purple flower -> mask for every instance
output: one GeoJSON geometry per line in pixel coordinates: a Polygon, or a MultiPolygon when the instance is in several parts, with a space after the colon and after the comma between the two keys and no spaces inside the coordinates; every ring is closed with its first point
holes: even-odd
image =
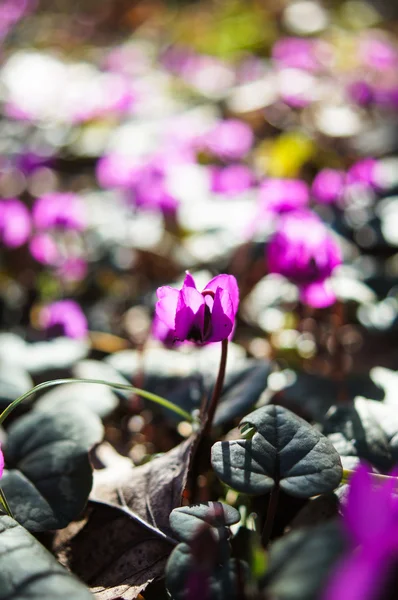
{"type": "Polygon", "coordinates": [[[374,37],[363,40],[360,46],[360,53],[363,61],[367,67],[372,67],[379,71],[384,71],[397,68],[398,64],[398,51],[387,39],[378,39],[374,37]]]}
{"type": "Polygon", "coordinates": [[[29,249],[32,256],[36,261],[46,265],[54,265],[58,262],[60,255],[56,242],[51,236],[45,233],[39,233],[32,237],[29,244],[29,249]]]}
{"type": "Polygon", "coordinates": [[[193,341],[199,344],[222,341],[228,338],[233,332],[239,301],[239,291],[235,277],[224,274],[216,276],[207,284],[202,292],[198,291],[191,273],[187,273],[181,290],[166,286],[157,289],[158,301],[156,305],[156,317],[166,325],[174,339],[178,341],[193,341]]]}
{"type": "Polygon", "coordinates": [[[358,104],[358,105],[366,107],[373,103],[374,99],[374,92],[373,88],[370,84],[363,80],[357,80],[350,83],[347,88],[347,92],[350,99],[358,104]]]}
{"type": "Polygon", "coordinates": [[[29,212],[25,205],[20,201],[16,199],[7,199],[3,200],[0,200],[0,241],[6,246],[10,248],[15,248],[25,244],[29,237],[31,229],[31,220],[29,212]]]}
{"type": "Polygon", "coordinates": [[[272,48],[272,58],[283,67],[287,67],[300,69],[308,71],[316,71],[320,67],[316,55],[316,43],[312,40],[295,37],[286,37],[277,41],[272,48]]]}
{"type": "Polygon", "coordinates": [[[0,478],[1,478],[3,473],[5,461],[4,462],[4,457],[3,453],[1,449],[1,443],[0,445],[0,478]]]}
{"type": "Polygon", "coordinates": [[[50,156],[42,156],[34,152],[27,151],[20,154],[17,158],[16,163],[18,167],[24,174],[29,175],[33,173],[38,169],[43,167],[47,167],[51,165],[54,159],[50,156]]]}
{"type": "Polygon", "coordinates": [[[211,191],[232,196],[239,194],[251,188],[254,181],[254,175],[250,168],[244,165],[235,164],[224,167],[218,167],[216,166],[210,167],[211,185],[211,191]]]}
{"type": "Polygon", "coordinates": [[[361,185],[368,187],[377,188],[378,186],[377,181],[375,175],[376,168],[378,163],[375,159],[371,158],[365,158],[353,164],[348,171],[347,176],[347,180],[348,184],[361,185]]]}
{"type": "Polygon", "coordinates": [[[63,281],[80,281],[84,279],[87,273],[88,269],[87,261],[83,257],[79,256],[71,256],[62,260],[58,266],[57,271],[57,276],[63,281]]]}
{"type": "Polygon", "coordinates": [[[288,213],[282,216],[278,222],[276,231],[271,238],[267,246],[267,260],[269,272],[283,275],[299,287],[301,301],[316,308],[329,307],[336,299],[334,292],[330,288],[328,280],[333,271],[342,261],[340,250],[336,242],[320,219],[313,213],[304,210],[288,213]]]}
{"type": "Polygon", "coordinates": [[[261,212],[272,213],[283,213],[304,208],[308,205],[309,199],[309,190],[307,184],[301,180],[291,179],[283,179],[271,178],[262,182],[259,189],[259,199],[261,212]]]}
{"type": "Polygon", "coordinates": [[[220,122],[209,132],[205,134],[202,140],[205,148],[214,155],[222,159],[229,160],[238,160],[242,158],[248,153],[252,146],[254,140],[254,136],[251,127],[242,121],[235,119],[229,119],[220,122]]]}
{"type": "Polygon", "coordinates": [[[40,310],[38,319],[40,326],[50,332],[61,331],[64,336],[77,339],[83,338],[87,336],[88,328],[87,320],[80,306],[74,300],[60,300],[44,307],[40,310]]]}
{"type": "Polygon", "coordinates": [[[134,203],[138,207],[150,210],[159,210],[164,214],[171,214],[175,213],[179,203],[177,199],[169,193],[167,186],[167,182],[166,169],[151,162],[142,168],[137,177],[136,183],[132,186],[134,203]]]}
{"type": "Polygon", "coordinates": [[[111,153],[100,158],[96,166],[96,176],[100,186],[105,189],[120,188],[128,188],[136,182],[138,172],[141,167],[137,162],[137,158],[126,155],[117,153],[111,153]]]}
{"type": "Polygon", "coordinates": [[[37,199],[33,207],[33,221],[37,229],[41,230],[45,230],[53,228],[68,229],[80,231],[85,229],[86,222],[84,206],[79,196],[73,193],[67,193],[55,192],[44,195],[37,199]]]}
{"type": "Polygon", "coordinates": [[[319,172],[314,179],[312,186],[312,194],[318,202],[325,204],[332,204],[338,201],[342,196],[345,186],[345,181],[346,177],[344,171],[326,168],[319,171],[319,172]]]}
{"type": "Polygon", "coordinates": [[[384,585],[388,579],[389,574],[398,556],[398,498],[394,493],[397,483],[396,474],[385,481],[374,486],[371,474],[367,466],[363,464],[357,468],[350,481],[348,496],[343,511],[343,523],[350,547],[350,551],[336,567],[322,600],[375,600],[384,598],[384,585]]]}

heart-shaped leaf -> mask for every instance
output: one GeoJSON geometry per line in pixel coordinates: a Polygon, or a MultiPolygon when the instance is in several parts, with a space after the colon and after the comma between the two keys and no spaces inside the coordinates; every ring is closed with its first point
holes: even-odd
{"type": "Polygon", "coordinates": [[[291,495],[304,498],[333,490],[340,483],[342,476],[342,468],[339,456],[329,440],[297,415],[280,406],[270,405],[256,410],[241,421],[241,426],[254,428],[255,432],[251,439],[219,442],[213,445],[211,461],[215,472],[222,481],[238,491],[253,495],[267,494],[275,485],[279,485],[285,492],[291,495]]]}
{"type": "Polygon", "coordinates": [[[78,517],[85,505],[92,486],[92,470],[88,455],[89,447],[101,440],[103,433],[102,425],[97,416],[87,410],[74,408],[73,412],[62,411],[43,413],[34,411],[21,418],[10,427],[7,442],[4,449],[7,468],[3,473],[2,486],[16,520],[31,531],[41,531],[65,527],[69,522],[78,517]]]}
{"type": "Polygon", "coordinates": [[[395,410],[391,406],[363,398],[357,398],[353,405],[333,407],[324,423],[323,431],[330,439],[340,454],[344,456],[356,457],[367,460],[382,472],[387,472],[398,462],[398,417],[395,410]]]}
{"type": "Polygon", "coordinates": [[[195,590],[197,597],[202,597],[208,600],[232,600],[238,597],[238,578],[237,571],[239,566],[242,575],[241,579],[242,585],[246,574],[245,566],[233,559],[228,560],[224,563],[212,565],[213,552],[211,548],[202,547],[199,556],[189,544],[181,543],[173,551],[168,561],[166,569],[166,586],[173,600],[185,600],[188,596],[190,589],[195,590]]]}
{"type": "Polygon", "coordinates": [[[44,547],[25,529],[8,516],[0,516],[0,600],[52,600],[93,600],[93,596],[86,587],[64,569],[44,547]]]}
{"type": "Polygon", "coordinates": [[[200,529],[206,524],[210,526],[216,539],[224,539],[228,537],[229,533],[227,527],[240,521],[240,514],[236,509],[226,504],[219,502],[208,502],[195,505],[180,507],[173,510],[170,516],[170,525],[173,531],[181,541],[188,542],[192,540],[200,529]]]}
{"type": "Polygon", "coordinates": [[[337,522],[333,521],[314,527],[297,530],[276,541],[271,547],[269,558],[269,566],[262,584],[270,598],[281,600],[314,600],[319,598],[319,592],[325,584],[329,573],[344,550],[344,537],[337,522]]]}

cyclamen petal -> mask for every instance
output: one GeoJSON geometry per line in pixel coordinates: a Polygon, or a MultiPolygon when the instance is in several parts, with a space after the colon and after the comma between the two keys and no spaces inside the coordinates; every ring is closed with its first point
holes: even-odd
{"type": "Polygon", "coordinates": [[[203,296],[195,289],[191,287],[185,287],[179,292],[179,296],[175,319],[175,331],[177,339],[182,340],[192,337],[196,339],[196,335],[203,338],[205,314],[205,301],[203,296]]]}
{"type": "Polygon", "coordinates": [[[212,332],[208,339],[208,342],[217,342],[227,338],[232,331],[235,314],[230,293],[226,290],[222,290],[219,286],[215,294],[212,312],[212,332]]]}
{"type": "Polygon", "coordinates": [[[176,289],[169,286],[164,286],[157,289],[157,296],[159,300],[156,306],[156,312],[159,319],[167,325],[170,329],[174,330],[175,324],[175,319],[178,301],[179,301],[179,290],[176,289]]]}
{"type": "Polygon", "coordinates": [[[238,310],[239,302],[239,290],[236,279],[234,276],[222,274],[215,277],[206,285],[205,289],[210,291],[216,292],[218,287],[222,289],[227,290],[230,296],[234,312],[233,316],[234,318],[238,310]]]}

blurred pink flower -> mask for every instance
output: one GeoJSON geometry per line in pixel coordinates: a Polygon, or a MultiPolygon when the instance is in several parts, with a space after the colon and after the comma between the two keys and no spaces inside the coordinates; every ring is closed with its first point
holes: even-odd
{"type": "Polygon", "coordinates": [[[132,197],[134,204],[138,207],[149,210],[156,210],[166,214],[173,214],[177,209],[179,202],[169,191],[167,185],[167,178],[166,169],[156,165],[155,160],[145,165],[137,174],[137,178],[132,188],[132,197]]]}
{"type": "Polygon", "coordinates": [[[54,265],[58,262],[60,255],[56,242],[51,236],[45,233],[38,233],[31,238],[29,245],[30,253],[35,260],[45,265],[54,265]]]}
{"type": "Polygon", "coordinates": [[[263,213],[277,213],[279,214],[307,207],[309,201],[309,192],[308,185],[303,181],[296,179],[285,179],[269,178],[262,182],[259,189],[259,199],[260,211],[263,213]]]}
{"type": "Polygon", "coordinates": [[[63,259],[58,266],[57,270],[57,274],[60,279],[64,281],[80,281],[84,279],[87,274],[88,270],[88,265],[86,260],[81,256],[70,256],[63,259]]]}
{"type": "Polygon", "coordinates": [[[50,332],[55,330],[65,336],[77,339],[87,337],[88,327],[87,320],[79,304],[72,300],[60,300],[42,308],[39,313],[39,322],[40,326],[50,332]]]}
{"type": "Polygon", "coordinates": [[[319,63],[316,56],[316,48],[317,44],[315,40],[306,39],[297,37],[285,37],[278,40],[274,45],[272,49],[272,57],[275,62],[281,66],[300,69],[308,71],[316,71],[319,67],[319,63]]]}
{"type": "Polygon", "coordinates": [[[374,188],[378,187],[376,178],[375,177],[375,173],[377,165],[377,160],[372,158],[366,158],[358,161],[351,166],[347,173],[347,182],[349,185],[354,184],[358,184],[374,188]]]}
{"type": "Polygon", "coordinates": [[[204,148],[219,158],[226,160],[238,160],[247,155],[251,148],[254,140],[254,136],[251,127],[242,121],[235,119],[228,119],[218,123],[216,126],[203,136],[201,142],[204,148]]]}
{"type": "Polygon", "coordinates": [[[20,246],[26,243],[29,237],[31,229],[31,219],[30,214],[26,206],[18,199],[11,198],[0,200],[0,240],[6,247],[15,248],[20,246]]]}
{"type": "Polygon", "coordinates": [[[253,171],[247,166],[239,164],[235,164],[224,167],[210,166],[211,190],[216,193],[225,194],[229,196],[234,196],[243,192],[251,188],[253,185],[255,177],[253,171]]]}
{"type": "Polygon", "coordinates": [[[135,157],[117,153],[114,152],[103,156],[98,161],[96,167],[96,176],[100,186],[105,189],[120,188],[129,188],[136,182],[139,172],[142,167],[135,157]]]}
{"type": "Polygon", "coordinates": [[[86,226],[85,208],[81,198],[76,194],[72,193],[53,192],[44,195],[37,199],[33,206],[33,221],[36,228],[40,230],[45,230],[54,228],[69,229],[80,231],[84,230],[86,226]]]}
{"type": "Polygon", "coordinates": [[[360,42],[359,49],[360,55],[367,68],[371,67],[377,70],[382,71],[398,68],[398,49],[388,40],[374,37],[370,37],[360,42]]]}
{"type": "Polygon", "coordinates": [[[281,274],[299,287],[301,301],[316,308],[328,307],[335,302],[336,297],[329,284],[329,278],[336,267],[340,265],[342,261],[340,249],[324,224],[315,214],[308,211],[302,210],[283,214],[277,223],[277,229],[267,244],[266,257],[269,272],[281,274]]]}
{"type": "Polygon", "coordinates": [[[342,197],[345,186],[346,175],[345,175],[344,171],[326,168],[318,172],[318,173],[314,179],[311,190],[314,197],[317,201],[323,204],[334,204],[342,197]]]}

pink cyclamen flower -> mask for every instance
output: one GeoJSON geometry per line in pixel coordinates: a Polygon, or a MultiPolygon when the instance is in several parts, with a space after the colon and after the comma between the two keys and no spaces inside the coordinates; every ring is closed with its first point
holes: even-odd
{"type": "Polygon", "coordinates": [[[286,37],[278,40],[274,45],[272,49],[272,57],[280,66],[300,69],[308,71],[316,71],[319,67],[319,63],[316,56],[316,42],[313,40],[294,37],[286,37]]]}
{"type": "Polygon", "coordinates": [[[0,242],[2,242],[4,246],[11,248],[15,248],[25,244],[29,237],[31,229],[31,219],[30,214],[27,208],[22,202],[17,199],[6,199],[4,200],[0,200],[0,242]]]}
{"type": "Polygon", "coordinates": [[[3,453],[1,449],[1,443],[0,445],[0,478],[2,477],[4,468],[5,460],[4,462],[4,457],[3,453]]]}
{"type": "Polygon", "coordinates": [[[380,484],[374,485],[369,467],[362,463],[355,471],[350,481],[349,491],[343,511],[343,524],[349,544],[349,551],[334,571],[321,600],[380,600],[391,596],[385,594],[390,574],[398,557],[398,496],[395,495],[397,486],[397,472],[380,484]]]}
{"type": "Polygon", "coordinates": [[[309,190],[307,185],[304,181],[293,179],[287,179],[269,178],[262,182],[259,189],[259,197],[260,209],[262,213],[283,213],[304,208],[308,205],[309,199],[309,190]]]}
{"type": "Polygon", "coordinates": [[[33,207],[33,222],[37,229],[44,230],[55,228],[66,229],[70,229],[80,231],[84,230],[86,226],[86,220],[84,206],[81,199],[77,194],[69,193],[54,192],[46,194],[37,199],[33,207]]]}
{"type": "Polygon", "coordinates": [[[166,169],[161,166],[150,162],[143,167],[137,175],[136,183],[132,186],[133,193],[133,197],[135,205],[144,209],[161,211],[164,214],[173,214],[177,209],[179,202],[169,191],[167,185],[167,180],[166,169]]]}
{"type": "Polygon", "coordinates": [[[211,187],[211,191],[216,193],[225,194],[229,196],[237,195],[251,188],[254,181],[254,175],[250,168],[244,165],[236,164],[223,167],[210,167],[211,187]]]}
{"type": "Polygon", "coordinates": [[[40,326],[50,332],[53,331],[61,332],[63,336],[78,339],[87,337],[88,327],[87,320],[80,306],[74,300],[60,300],[44,307],[40,310],[39,317],[39,322],[40,326]]]}
{"type": "Polygon", "coordinates": [[[219,122],[210,132],[204,135],[203,142],[205,149],[221,159],[230,160],[238,160],[242,158],[248,153],[252,146],[254,140],[254,136],[251,127],[242,121],[235,119],[230,119],[219,122]]]}
{"type": "Polygon", "coordinates": [[[369,38],[362,41],[359,49],[361,57],[367,68],[371,67],[379,71],[383,71],[396,69],[398,66],[398,50],[388,39],[379,39],[375,37],[373,38],[369,38]]]}
{"type": "Polygon", "coordinates": [[[345,181],[346,177],[344,171],[326,168],[318,172],[312,184],[312,194],[317,201],[323,204],[334,204],[341,198],[345,187],[345,181]]]}
{"type": "Polygon", "coordinates": [[[378,186],[375,174],[377,165],[377,160],[372,158],[366,158],[360,160],[352,165],[347,174],[347,180],[348,184],[359,185],[357,184],[376,189],[378,186]]]}
{"type": "Polygon", "coordinates": [[[136,157],[131,156],[114,152],[101,157],[97,163],[96,168],[96,176],[100,186],[105,189],[120,188],[128,188],[136,182],[138,172],[141,167],[138,162],[136,157]]]}
{"type": "Polygon", "coordinates": [[[29,243],[29,249],[32,256],[39,263],[46,265],[55,265],[59,261],[60,255],[56,242],[51,236],[45,233],[38,233],[32,237],[29,243]]]}
{"type": "Polygon", "coordinates": [[[336,296],[330,288],[328,280],[333,271],[342,261],[340,249],[336,242],[320,219],[313,213],[304,210],[288,213],[281,216],[276,229],[267,246],[266,255],[269,272],[283,275],[299,287],[301,301],[316,308],[324,308],[334,303],[336,296]]]}
{"type": "Polygon", "coordinates": [[[207,284],[202,292],[198,291],[191,273],[187,273],[181,290],[166,286],[157,289],[158,301],[156,305],[156,317],[167,326],[175,341],[191,341],[201,344],[225,340],[232,334],[239,303],[239,290],[235,277],[224,274],[216,276],[207,284]]]}

